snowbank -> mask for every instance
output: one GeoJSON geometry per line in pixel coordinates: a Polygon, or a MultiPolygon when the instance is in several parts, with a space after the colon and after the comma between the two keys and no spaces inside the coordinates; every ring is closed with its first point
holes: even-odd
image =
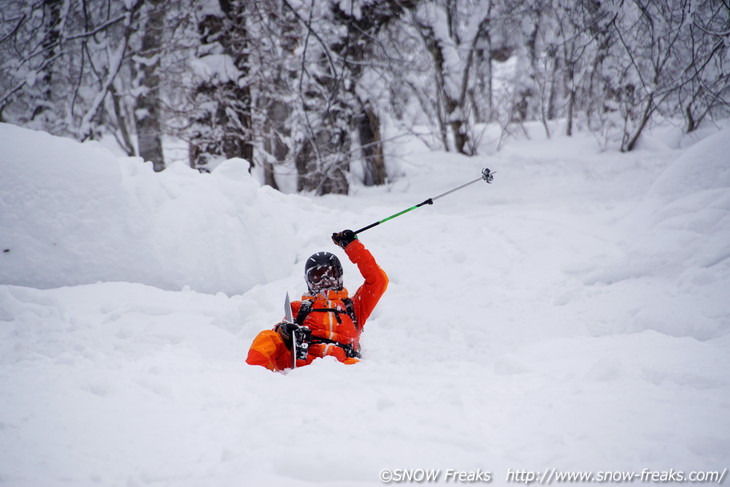
{"type": "Polygon", "coordinates": [[[174,165],[162,174],[154,174],[150,165],[137,158],[119,158],[98,144],[83,144],[6,124],[0,124],[0,170],[3,176],[0,181],[0,249],[0,282],[41,288],[109,281],[139,282],[165,289],[179,290],[186,286],[204,292],[242,293],[256,284],[289,275],[298,249],[295,234],[297,222],[306,220],[310,202],[296,196],[285,196],[255,182],[247,173],[248,164],[242,160],[229,160],[208,176],[202,176],[183,165],[174,165]],[[279,218],[285,224],[270,224],[279,218]]]}
{"type": "Polygon", "coordinates": [[[648,231],[657,234],[668,241],[673,241],[675,245],[664,247],[679,252],[663,256],[669,266],[675,260],[689,260],[695,267],[710,268],[730,258],[730,164],[730,128],[726,128],[691,147],[672,163],[648,191],[644,211],[650,210],[651,216],[641,223],[648,223],[648,231]]]}
{"type": "Polygon", "coordinates": [[[618,326],[618,330],[655,330],[675,336],[690,336],[702,340],[727,335],[730,316],[727,297],[730,289],[730,166],[727,161],[730,150],[730,129],[726,128],[696,143],[670,162],[641,198],[639,204],[623,217],[617,226],[621,238],[618,251],[601,266],[591,271],[586,282],[611,283],[622,303],[633,302],[631,317],[618,326]],[[662,285],[672,286],[671,293],[664,292],[662,285]]]}

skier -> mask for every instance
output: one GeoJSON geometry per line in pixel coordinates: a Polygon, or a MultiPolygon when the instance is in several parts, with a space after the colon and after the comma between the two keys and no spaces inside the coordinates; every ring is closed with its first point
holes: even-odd
{"type": "Polygon", "coordinates": [[[305,279],[308,289],[302,300],[291,302],[292,315],[297,323],[280,322],[273,329],[260,332],[255,338],[250,348],[246,362],[252,365],[260,365],[270,370],[282,370],[293,367],[292,334],[300,326],[308,327],[311,331],[307,360],[296,360],[296,367],[307,365],[318,357],[333,356],[343,363],[350,364],[358,362],[360,357],[359,337],[368,318],[388,286],[388,277],[378,265],[372,255],[357,238],[356,234],[349,229],[332,235],[332,240],[345,251],[352,263],[356,264],[365,281],[351,299],[343,285],[343,271],[339,258],[328,252],[317,252],[305,262],[305,279]]]}

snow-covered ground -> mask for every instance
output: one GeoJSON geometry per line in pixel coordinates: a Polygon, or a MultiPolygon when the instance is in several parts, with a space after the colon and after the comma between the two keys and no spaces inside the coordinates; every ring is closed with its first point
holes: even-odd
{"type": "MultiPolygon", "coordinates": [[[[519,480],[514,471],[724,471],[730,461],[730,127],[684,138],[674,129],[655,130],[633,154],[602,151],[591,135],[515,142],[493,156],[470,158],[427,151],[413,140],[390,148],[399,159],[395,182],[383,188],[355,187],[352,196],[307,197],[277,193],[252,181],[245,162],[231,159],[206,176],[177,165],[158,175],[138,159],[118,158],[107,150],[0,123],[0,486],[377,486],[382,469],[441,469],[440,485],[446,469],[490,473],[492,486],[519,480]],[[364,361],[351,367],[327,359],[282,375],[243,362],[253,336],[282,318],[284,294],[301,294],[304,259],[322,249],[346,256],[328,240],[331,232],[365,225],[477,177],[484,165],[498,172],[492,185],[477,184],[360,235],[392,280],[363,335],[364,361]]],[[[353,293],[362,280],[348,262],[344,280],[353,293]]]]}

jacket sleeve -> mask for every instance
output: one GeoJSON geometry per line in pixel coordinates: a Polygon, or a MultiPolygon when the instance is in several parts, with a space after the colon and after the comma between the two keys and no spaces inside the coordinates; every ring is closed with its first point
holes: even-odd
{"type": "Polygon", "coordinates": [[[251,365],[259,365],[271,370],[282,370],[286,368],[281,365],[282,359],[285,359],[284,363],[291,360],[291,356],[289,351],[278,333],[272,330],[264,330],[256,336],[249,350],[246,362],[251,365]]]}
{"type": "Polygon", "coordinates": [[[387,289],[389,281],[387,275],[378,265],[372,255],[359,240],[355,240],[346,247],[345,251],[352,263],[356,264],[365,281],[357,291],[352,299],[355,313],[358,320],[358,325],[361,330],[374,309],[381,297],[387,289]]]}
{"type": "MultiPolygon", "coordinates": [[[[259,333],[255,338],[249,350],[246,362],[251,365],[259,365],[271,370],[283,370],[289,367],[291,363],[291,352],[280,336],[275,330],[275,326],[270,330],[265,330],[259,333]]],[[[301,307],[301,301],[295,301],[291,303],[292,313],[295,321],[301,307]]]]}

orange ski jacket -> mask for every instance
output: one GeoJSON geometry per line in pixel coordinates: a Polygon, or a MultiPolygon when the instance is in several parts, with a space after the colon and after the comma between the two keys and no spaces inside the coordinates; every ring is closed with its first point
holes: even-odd
{"type": "MultiPolygon", "coordinates": [[[[345,251],[352,263],[356,264],[365,281],[351,299],[355,320],[347,313],[346,300],[349,296],[346,289],[339,291],[329,291],[314,296],[305,294],[300,301],[291,302],[293,317],[297,318],[304,302],[311,302],[310,310],[302,324],[312,329],[312,341],[307,359],[297,361],[297,367],[307,365],[318,357],[333,356],[345,363],[354,363],[359,360],[348,355],[344,348],[336,343],[359,351],[359,339],[367,320],[387,288],[389,280],[386,274],[378,265],[372,255],[359,240],[355,240],[346,247],[345,251]]],[[[260,365],[272,370],[283,370],[292,366],[292,354],[278,333],[272,330],[266,330],[258,334],[250,348],[246,362],[252,365],[260,365]]]]}

